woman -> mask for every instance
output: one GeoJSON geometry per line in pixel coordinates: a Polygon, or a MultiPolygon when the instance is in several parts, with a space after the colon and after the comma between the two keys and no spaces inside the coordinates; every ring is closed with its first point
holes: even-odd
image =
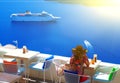
{"type": "Polygon", "coordinates": [[[79,45],[80,46],[76,46],[78,47],[72,49],[72,52],[73,54],[70,60],[70,64],[71,68],[70,69],[77,72],[78,74],[83,75],[84,73],[84,68],[85,66],[89,67],[89,63],[88,58],[86,54],[87,50],[86,52],[86,48],[85,50],[83,47],[79,45]]]}

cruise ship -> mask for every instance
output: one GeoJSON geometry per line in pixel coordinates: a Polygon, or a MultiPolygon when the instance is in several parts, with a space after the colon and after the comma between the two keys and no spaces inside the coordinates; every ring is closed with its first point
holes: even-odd
{"type": "Polygon", "coordinates": [[[32,13],[31,11],[27,11],[24,13],[15,13],[10,15],[11,20],[14,21],[55,21],[61,18],[61,17],[54,16],[51,14],[45,11],[43,11],[40,13],[32,13]]]}

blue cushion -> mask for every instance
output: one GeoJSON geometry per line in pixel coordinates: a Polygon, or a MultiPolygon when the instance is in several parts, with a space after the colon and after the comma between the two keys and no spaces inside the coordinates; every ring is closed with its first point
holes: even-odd
{"type": "Polygon", "coordinates": [[[30,64],[29,68],[36,70],[42,70],[43,68],[44,63],[40,63],[42,62],[38,63],[34,63],[30,64]]]}
{"type": "Polygon", "coordinates": [[[45,61],[50,60],[54,58],[54,55],[52,55],[44,60],[47,60],[45,61]]]}
{"type": "Polygon", "coordinates": [[[74,74],[78,74],[78,72],[77,71],[65,70],[64,71],[64,72],[73,73],[74,74]]]}

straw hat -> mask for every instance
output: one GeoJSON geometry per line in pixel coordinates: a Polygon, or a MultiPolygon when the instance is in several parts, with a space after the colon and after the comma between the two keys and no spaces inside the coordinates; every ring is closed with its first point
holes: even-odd
{"type": "Polygon", "coordinates": [[[80,59],[86,54],[87,50],[85,49],[80,45],[76,46],[76,48],[72,48],[72,52],[74,56],[76,59],[80,59]]]}

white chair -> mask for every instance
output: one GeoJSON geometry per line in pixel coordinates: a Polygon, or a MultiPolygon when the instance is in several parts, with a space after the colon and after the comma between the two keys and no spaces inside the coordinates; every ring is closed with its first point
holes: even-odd
{"type": "MultiPolygon", "coordinates": [[[[52,62],[52,61],[54,57],[55,56],[51,55],[50,56],[44,59],[43,58],[39,59],[39,61],[31,63],[29,67],[31,69],[39,71],[43,71],[43,81],[40,82],[42,83],[47,83],[45,79],[45,74],[46,70],[50,70],[50,69],[52,62]]],[[[50,72],[51,79],[53,82],[53,78],[51,73],[53,72],[50,72]]]]}
{"type": "MultiPolygon", "coordinates": [[[[26,79],[26,72],[25,65],[23,64],[17,64],[17,62],[12,62],[4,61],[3,64],[4,72],[7,73],[20,76],[25,76],[26,79]]],[[[24,82],[26,83],[26,81],[24,82]]],[[[18,78],[18,80],[19,80],[19,79],[18,78]]]]}
{"type": "Polygon", "coordinates": [[[21,76],[10,74],[2,72],[0,72],[0,83],[17,83],[15,82],[19,83],[19,81],[21,78],[21,76]]]}
{"type": "MultiPolygon", "coordinates": [[[[6,54],[6,51],[2,51],[1,49],[0,54],[0,71],[3,71],[4,70],[2,64],[3,64],[3,60],[5,60],[11,62],[16,60],[17,59],[13,58],[4,57],[4,54],[6,54]]],[[[0,47],[4,49],[16,49],[16,46],[15,46],[11,44],[7,44],[4,46],[3,47],[1,43],[0,42],[0,47]]]]}
{"type": "Polygon", "coordinates": [[[13,49],[17,49],[17,47],[11,44],[7,44],[3,46],[4,48],[13,49]]]}
{"type": "Polygon", "coordinates": [[[11,62],[16,60],[14,59],[16,58],[9,58],[5,57],[5,59],[3,55],[7,52],[1,51],[0,52],[0,71],[3,71],[3,65],[2,67],[3,61],[4,60],[11,62]]]}
{"type": "Polygon", "coordinates": [[[75,72],[67,70],[64,70],[65,83],[91,83],[91,77],[88,75],[79,75],[75,72]]]}
{"type": "Polygon", "coordinates": [[[64,71],[63,67],[66,63],[67,62],[59,59],[54,59],[53,62],[55,66],[56,72],[57,78],[56,76],[55,83],[61,83],[61,79],[63,75],[64,77],[63,73],[63,69],[64,71]]]}
{"type": "Polygon", "coordinates": [[[0,64],[3,63],[3,55],[7,52],[1,51],[0,51],[0,64]]]}
{"type": "Polygon", "coordinates": [[[119,67],[114,66],[116,67],[113,66],[111,67],[103,67],[99,68],[93,77],[93,79],[94,83],[98,82],[103,83],[101,82],[105,83],[106,82],[107,83],[112,82],[112,81],[114,78],[116,74],[116,73],[119,69],[119,67]]]}
{"type": "MultiPolygon", "coordinates": [[[[3,59],[9,61],[15,61],[15,58],[9,58],[2,56],[7,52],[4,51],[0,51],[0,63],[3,63],[3,59]]],[[[0,47],[8,49],[16,49],[17,47],[11,44],[7,44],[3,46],[0,44],[0,47]]]]}

